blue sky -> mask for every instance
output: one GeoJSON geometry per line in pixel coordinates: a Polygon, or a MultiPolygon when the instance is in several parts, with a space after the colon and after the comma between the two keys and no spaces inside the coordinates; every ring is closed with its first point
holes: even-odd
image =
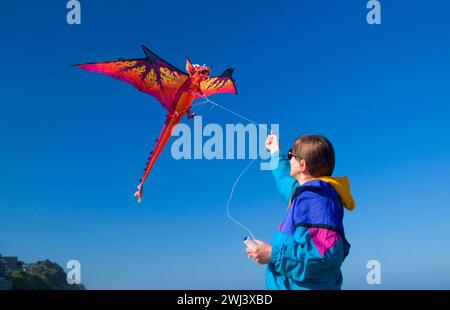
{"type": "MultiPolygon", "coordinates": [[[[148,179],[142,204],[137,207],[133,194],[148,153],[164,122],[165,112],[154,99],[126,84],[101,75],[90,74],[69,66],[74,63],[143,57],[140,45],[144,44],[175,65],[183,68],[186,56],[198,63],[213,64],[213,74],[234,66],[239,96],[217,95],[214,100],[238,113],[263,124],[280,123],[282,147],[285,151],[299,134],[315,132],[325,135],[334,143],[337,155],[336,176],[349,175],[358,209],[345,215],[345,229],[353,248],[343,267],[345,289],[450,289],[450,190],[450,146],[448,142],[450,106],[450,53],[448,1],[382,1],[382,25],[370,26],[366,23],[366,1],[202,1],[116,1],[82,1],[82,25],[66,25],[66,1],[4,2],[0,15],[2,73],[0,77],[0,254],[17,256],[27,262],[49,258],[63,265],[71,259],[80,260],[84,285],[92,289],[264,289],[264,269],[243,258],[241,238],[247,234],[227,219],[224,207],[234,180],[249,160],[173,160],[167,146],[148,179]],[[372,259],[380,260],[382,270],[382,286],[369,286],[366,282],[366,262],[372,259]]],[[[271,174],[253,165],[239,182],[229,211],[250,228],[259,239],[269,241],[287,209],[276,191],[271,174]]],[[[242,123],[234,116],[217,108],[201,110],[204,123],[242,123]]]]}

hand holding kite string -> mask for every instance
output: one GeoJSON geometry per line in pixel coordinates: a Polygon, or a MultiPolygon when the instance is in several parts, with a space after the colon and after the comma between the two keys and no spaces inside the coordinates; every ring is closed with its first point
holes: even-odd
{"type": "Polygon", "coordinates": [[[268,150],[269,150],[271,154],[280,150],[279,138],[278,137],[272,130],[271,132],[266,139],[265,145],[268,150]]]}
{"type": "Polygon", "coordinates": [[[252,258],[256,263],[261,264],[268,264],[270,261],[272,251],[272,247],[271,245],[256,239],[254,240],[253,240],[257,245],[253,247],[247,247],[246,250],[248,256],[252,258]]]}
{"type": "Polygon", "coordinates": [[[81,64],[75,65],[85,70],[92,72],[102,73],[131,84],[141,91],[155,97],[168,112],[163,128],[149,157],[142,177],[137,188],[135,195],[140,203],[143,193],[143,185],[155,162],[170,138],[172,131],[186,113],[189,118],[195,117],[195,113],[191,114],[192,103],[195,99],[202,98],[219,93],[237,93],[232,75],[234,68],[226,69],[220,76],[208,77],[211,71],[209,67],[192,64],[188,58],[185,66],[188,74],[167,62],[142,45],[146,57],[137,59],[123,59],[115,61],[81,64]]]}

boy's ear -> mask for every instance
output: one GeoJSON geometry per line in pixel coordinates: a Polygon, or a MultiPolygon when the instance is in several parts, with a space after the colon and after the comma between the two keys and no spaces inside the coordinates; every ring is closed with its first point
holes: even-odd
{"type": "Polygon", "coordinates": [[[300,167],[300,171],[304,174],[308,173],[307,172],[307,165],[305,160],[304,159],[300,159],[299,161],[300,167]]]}
{"type": "Polygon", "coordinates": [[[195,73],[195,69],[190,60],[188,59],[190,58],[187,58],[186,65],[186,69],[191,76],[195,73]]]}

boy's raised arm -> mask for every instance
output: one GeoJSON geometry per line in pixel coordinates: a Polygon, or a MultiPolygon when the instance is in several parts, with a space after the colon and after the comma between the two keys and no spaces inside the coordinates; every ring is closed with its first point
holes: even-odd
{"type": "Polygon", "coordinates": [[[277,188],[283,199],[287,205],[293,193],[298,186],[298,181],[290,175],[290,164],[288,159],[286,155],[282,154],[280,150],[271,154],[271,162],[272,172],[274,176],[276,183],[277,188]]]}
{"type": "Polygon", "coordinates": [[[286,155],[282,154],[280,150],[278,137],[272,133],[267,137],[266,144],[266,148],[270,151],[271,155],[271,166],[273,174],[275,178],[277,188],[286,204],[288,204],[291,197],[296,188],[299,186],[298,181],[290,175],[290,163],[286,155]]]}

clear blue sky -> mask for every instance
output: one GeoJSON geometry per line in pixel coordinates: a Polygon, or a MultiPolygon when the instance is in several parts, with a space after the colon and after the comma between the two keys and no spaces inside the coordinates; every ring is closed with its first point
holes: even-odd
{"type": "MultiPolygon", "coordinates": [[[[145,44],[173,64],[183,67],[187,55],[196,63],[213,64],[213,74],[234,65],[239,96],[223,95],[214,97],[217,102],[261,123],[279,123],[283,149],[287,149],[295,137],[303,133],[317,132],[329,137],[335,145],[337,156],[336,176],[350,176],[357,209],[345,216],[345,228],[353,249],[343,268],[345,289],[450,288],[450,142],[450,26],[448,1],[382,1],[382,24],[374,27],[366,24],[366,0],[247,1],[82,1],[82,25],[67,26],[65,2],[48,1],[8,2],[1,5],[0,21],[2,72],[0,76],[0,254],[17,256],[27,262],[49,258],[64,266],[68,260],[77,259],[81,262],[83,283],[90,289],[255,289],[264,287],[264,269],[243,258],[241,238],[246,234],[225,217],[225,205],[232,183],[249,160],[173,160],[167,146],[150,175],[142,204],[137,208],[133,194],[147,155],[165,119],[165,112],[154,99],[119,81],[73,68],[69,64],[143,56],[140,45],[145,44]],[[366,262],[372,259],[380,260],[382,268],[382,285],[375,287],[366,285],[366,262]]],[[[277,192],[270,172],[261,172],[255,164],[241,180],[231,206],[231,213],[251,228],[259,239],[269,241],[287,209],[277,192]]],[[[204,123],[241,123],[239,119],[219,109],[203,109],[204,123]]]]}

